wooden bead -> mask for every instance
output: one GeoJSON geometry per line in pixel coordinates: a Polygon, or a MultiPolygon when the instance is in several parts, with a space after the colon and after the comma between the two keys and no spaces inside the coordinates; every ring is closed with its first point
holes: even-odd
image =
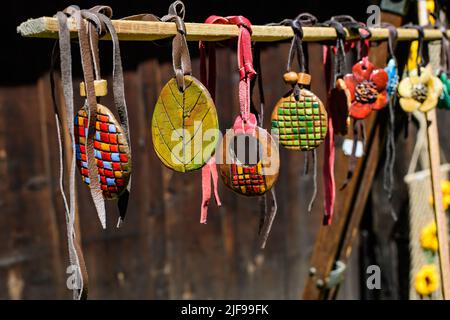
{"type": "MultiPolygon", "coordinates": [[[[100,97],[108,95],[107,94],[107,81],[103,79],[99,80],[94,80],[95,92],[96,97],[100,97]]],[[[80,84],[80,95],[84,97],[86,96],[85,84],[86,83],[82,82],[80,84]]]]}
{"type": "Polygon", "coordinates": [[[309,74],[305,73],[298,73],[298,78],[297,83],[301,85],[310,85],[311,81],[311,76],[309,74]]]}
{"type": "Polygon", "coordinates": [[[288,72],[283,75],[283,78],[286,83],[291,84],[293,85],[297,83],[298,79],[298,74],[296,72],[292,71],[290,72],[288,72]]]}

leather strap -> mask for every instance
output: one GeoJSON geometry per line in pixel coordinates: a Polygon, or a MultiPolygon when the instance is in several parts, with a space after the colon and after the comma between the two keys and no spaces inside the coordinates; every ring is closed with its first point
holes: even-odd
{"type": "MultiPolygon", "coordinates": [[[[369,40],[372,34],[365,24],[361,22],[358,22],[350,16],[344,15],[342,16],[338,16],[332,17],[332,20],[335,20],[339,22],[351,32],[358,32],[361,39],[357,42],[359,46],[357,53],[357,60],[362,62],[364,66],[369,64],[368,56],[369,52],[369,40]]],[[[356,164],[356,156],[357,142],[362,140],[364,148],[365,142],[365,129],[364,120],[354,119],[353,130],[353,141],[352,152],[349,160],[347,176],[346,179],[341,187],[341,190],[345,188],[351,180],[356,164]]],[[[354,41],[353,44],[354,47],[354,41]]]]}
{"type": "Polygon", "coordinates": [[[357,53],[357,60],[361,60],[364,57],[368,55],[369,45],[369,40],[372,35],[370,30],[364,23],[356,21],[354,18],[348,15],[338,15],[333,17],[329,20],[334,21],[339,23],[344,27],[348,29],[350,33],[358,33],[360,40],[356,42],[354,41],[350,41],[346,42],[346,50],[359,46],[357,53]]]}
{"type": "MultiPolygon", "coordinates": [[[[389,112],[389,118],[387,134],[386,149],[386,157],[384,169],[384,173],[383,188],[387,193],[389,201],[392,198],[392,194],[394,183],[394,174],[393,169],[394,169],[396,149],[395,140],[395,116],[394,107],[396,104],[396,94],[394,93],[389,96],[388,108],[389,112]]],[[[397,30],[392,24],[384,22],[381,25],[382,28],[388,28],[389,32],[388,46],[389,58],[393,60],[396,67],[398,66],[397,61],[395,54],[395,47],[396,49],[398,35],[397,30]]]]}
{"type": "Polygon", "coordinates": [[[58,109],[57,101],[55,92],[54,67],[58,50],[60,54],[60,66],[64,97],[66,110],[65,115],[70,138],[72,142],[75,141],[74,130],[74,122],[73,118],[74,110],[71,57],[70,33],[67,24],[67,17],[73,14],[78,8],[73,6],[68,8],[62,12],[58,12],[56,16],[58,20],[59,30],[59,46],[55,46],[52,55],[50,78],[52,93],[52,98],[56,121],[58,140],[58,144],[60,156],[59,162],[60,168],[60,176],[59,183],[66,214],[66,219],[68,243],[69,257],[70,265],[76,268],[76,285],[73,289],[73,295],[74,299],[86,299],[88,295],[88,277],[83,255],[82,249],[76,238],[75,227],[76,200],[75,197],[75,144],[72,143],[69,179],[69,203],[67,199],[64,188],[64,154],[62,148],[61,119],[61,115],[58,109]]]}
{"type": "MultiPolygon", "coordinates": [[[[207,222],[208,208],[211,197],[211,181],[213,184],[215,200],[218,206],[221,206],[221,201],[218,192],[218,173],[217,171],[215,155],[213,155],[202,169],[202,200],[200,212],[200,223],[204,224],[207,222]]],[[[207,88],[213,100],[215,100],[215,83],[216,71],[215,46],[214,42],[209,43],[208,49],[209,63],[209,76],[206,66],[206,59],[208,58],[206,52],[206,46],[204,42],[200,40],[199,44],[200,54],[200,73],[201,81],[207,88]]],[[[221,23],[217,20],[210,17],[204,23],[221,23]]]]}
{"type": "MultiPolygon", "coordinates": [[[[261,249],[265,248],[272,226],[272,225],[277,213],[277,199],[274,185],[271,190],[271,204],[269,208],[267,205],[268,197],[266,193],[259,197],[260,211],[260,220],[258,233],[259,235],[259,245],[261,249]]],[[[251,80],[250,96],[253,96],[254,88],[256,84],[258,85],[259,99],[260,104],[259,111],[256,109],[251,98],[251,110],[258,115],[258,125],[263,128],[264,118],[264,107],[265,101],[262,76],[261,59],[260,55],[261,47],[256,43],[254,46],[253,58],[254,68],[258,75],[251,80]]]]}
{"type": "MultiPolygon", "coordinates": [[[[50,79],[52,90],[52,95],[57,123],[58,137],[60,152],[60,184],[66,211],[66,217],[68,237],[69,255],[71,265],[76,266],[81,275],[80,279],[81,287],[74,289],[74,299],[87,299],[88,287],[88,277],[81,247],[76,240],[74,226],[76,206],[75,197],[75,153],[74,120],[74,106],[71,62],[70,35],[67,25],[67,16],[75,18],[77,25],[85,86],[87,95],[86,102],[89,117],[88,134],[86,144],[91,193],[100,219],[104,228],[106,221],[103,196],[98,178],[98,171],[95,160],[93,146],[95,131],[97,100],[95,95],[94,78],[100,81],[101,77],[98,44],[98,38],[108,31],[111,35],[114,49],[113,62],[113,83],[114,101],[119,113],[121,124],[129,144],[128,117],[124,94],[123,76],[117,35],[110,20],[112,13],[111,8],[104,6],[96,6],[89,10],[81,10],[76,6],[71,6],[62,12],[57,12],[59,27],[59,45],[62,80],[66,109],[67,125],[72,144],[72,154],[69,185],[70,193],[70,204],[68,204],[63,185],[63,159],[60,115],[56,102],[53,69],[56,52],[54,49],[52,60],[52,70],[50,79]],[[87,29],[84,21],[88,21],[87,29]]],[[[119,200],[120,223],[124,218],[130,182],[125,193],[119,200]]]]}
{"type": "MultiPolygon", "coordinates": [[[[323,177],[324,185],[324,208],[325,210],[322,225],[331,225],[334,210],[336,194],[336,185],[334,172],[335,160],[335,144],[333,120],[333,115],[335,111],[331,109],[331,102],[326,104],[327,111],[329,115],[328,120],[328,128],[324,143],[323,177]]],[[[342,24],[335,20],[329,20],[324,23],[325,26],[332,27],[336,30],[337,38],[334,48],[330,47],[324,46],[323,63],[324,63],[326,72],[331,73],[326,75],[326,87],[328,93],[335,88],[337,79],[343,77],[345,70],[345,47],[344,43],[345,39],[345,31],[342,24]],[[332,61],[332,56],[334,53],[334,61],[332,61]],[[329,67],[333,64],[333,68],[329,67]]]]}
{"type": "Polygon", "coordinates": [[[97,117],[97,102],[95,94],[93,60],[91,54],[91,49],[89,43],[86,26],[82,15],[86,15],[86,11],[76,11],[73,15],[76,21],[77,25],[78,34],[82,66],[86,91],[86,101],[85,103],[88,114],[88,130],[86,140],[86,150],[90,184],[90,192],[99,218],[103,228],[106,228],[106,215],[103,195],[98,177],[98,169],[96,164],[94,150],[95,128],[97,117]]]}
{"type": "MultiPolygon", "coordinates": [[[[238,40],[238,52],[237,57],[240,76],[239,89],[240,115],[236,119],[233,128],[236,132],[254,133],[257,123],[255,115],[250,112],[251,99],[250,90],[252,78],[256,75],[252,62],[251,41],[251,24],[249,20],[242,16],[234,16],[224,17],[213,15],[204,20],[206,24],[233,24],[238,25],[240,30],[238,40]]],[[[202,186],[201,223],[206,223],[208,206],[211,196],[211,176],[212,176],[215,198],[219,207],[221,204],[217,190],[217,179],[218,175],[214,155],[202,169],[202,186]]],[[[209,63],[209,76],[206,66],[207,55],[205,42],[201,41],[199,43],[201,61],[200,64],[201,82],[206,85],[213,99],[215,98],[215,78],[216,74],[215,51],[215,46],[212,42],[208,47],[209,63]]]]}
{"type": "Polygon", "coordinates": [[[185,90],[184,75],[190,75],[192,72],[191,61],[186,39],[186,30],[184,22],[185,8],[182,1],[176,1],[169,6],[168,14],[162,17],[160,21],[169,22],[175,22],[177,29],[177,35],[173,38],[172,49],[173,66],[177,82],[178,88],[182,93],[185,90]]]}
{"type": "MultiPolygon", "coordinates": [[[[129,125],[128,114],[125,95],[122,63],[118,36],[111,21],[112,13],[112,9],[107,6],[96,6],[88,11],[91,12],[98,18],[100,28],[97,28],[97,32],[94,37],[90,42],[92,47],[90,49],[97,53],[93,55],[94,59],[94,68],[96,72],[97,81],[101,79],[100,68],[100,63],[95,61],[98,56],[98,36],[107,33],[111,35],[113,46],[113,93],[114,103],[119,115],[119,120],[128,144],[130,152],[131,154],[131,141],[129,131],[129,125]]],[[[121,195],[118,201],[119,216],[117,226],[120,227],[125,217],[127,209],[130,190],[131,190],[131,176],[126,189],[121,195]]]]}

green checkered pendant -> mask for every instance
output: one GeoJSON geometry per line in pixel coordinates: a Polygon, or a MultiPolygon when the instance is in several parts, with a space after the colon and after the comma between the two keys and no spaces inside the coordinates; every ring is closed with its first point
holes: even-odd
{"type": "Polygon", "coordinates": [[[327,113],[321,100],[313,93],[307,89],[301,88],[298,95],[294,94],[294,90],[292,90],[285,96],[279,100],[274,109],[272,115],[272,120],[271,125],[272,129],[271,133],[278,137],[280,144],[289,149],[305,151],[310,151],[316,148],[324,141],[327,131],[327,113]]]}

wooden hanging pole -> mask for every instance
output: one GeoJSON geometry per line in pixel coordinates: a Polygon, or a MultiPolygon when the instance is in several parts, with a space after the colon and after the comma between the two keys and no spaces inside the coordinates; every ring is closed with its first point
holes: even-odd
{"type": "MultiPolygon", "coordinates": [[[[112,22],[116,30],[120,40],[137,41],[149,41],[162,39],[172,37],[177,34],[175,23],[165,22],[121,20],[113,20],[112,22]]],[[[214,25],[198,23],[185,23],[186,27],[188,41],[219,41],[239,36],[239,28],[235,25],[214,25]]],[[[36,19],[31,19],[20,24],[17,28],[17,32],[23,37],[46,38],[58,38],[58,23],[56,18],[48,17],[41,17],[36,19]]],[[[293,37],[293,32],[290,26],[268,26],[254,25],[252,28],[252,41],[267,42],[285,40],[293,37]]],[[[303,27],[304,35],[303,40],[312,42],[336,39],[336,32],[334,28],[324,27],[303,27]]],[[[408,29],[398,28],[398,41],[410,41],[418,38],[418,31],[413,29],[408,29]]],[[[389,30],[382,28],[371,28],[372,35],[371,40],[373,41],[389,39],[389,30]]],[[[443,37],[441,31],[436,29],[425,30],[425,40],[439,40],[443,37]]],[[[68,21],[69,29],[73,36],[76,36],[76,22],[71,17],[68,21]]],[[[357,39],[356,35],[350,35],[347,30],[347,39],[357,39]]],[[[110,35],[105,35],[101,40],[110,40],[110,35]]],[[[450,30],[447,30],[447,34],[450,38],[450,30]]]]}
{"type": "MultiPolygon", "coordinates": [[[[439,264],[440,268],[443,299],[446,300],[450,300],[450,262],[449,253],[448,234],[447,221],[443,207],[440,170],[440,151],[437,120],[436,110],[434,109],[425,114],[428,126],[427,129],[428,155],[429,153],[431,179],[432,183],[433,204],[436,224],[437,226],[437,233],[439,246],[438,250],[439,254],[439,264]]],[[[418,0],[418,9],[419,25],[426,25],[429,23],[425,0],[418,0]]]]}

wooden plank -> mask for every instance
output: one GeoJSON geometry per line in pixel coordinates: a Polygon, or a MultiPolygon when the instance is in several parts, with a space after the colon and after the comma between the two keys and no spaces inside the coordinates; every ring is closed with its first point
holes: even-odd
{"type": "MultiPolygon", "coordinates": [[[[168,285],[170,281],[166,266],[166,258],[167,254],[165,243],[166,239],[165,224],[165,204],[162,200],[164,188],[161,188],[162,174],[161,170],[152,170],[158,168],[161,164],[153,149],[153,144],[149,127],[154,106],[152,105],[157,99],[161,86],[160,81],[161,75],[157,59],[151,59],[141,64],[138,68],[139,77],[134,85],[138,91],[136,98],[136,112],[130,112],[130,123],[136,123],[137,127],[132,134],[136,135],[137,146],[132,146],[134,150],[141,150],[138,155],[133,157],[138,166],[139,174],[133,177],[132,194],[131,202],[135,197],[140,200],[142,209],[140,226],[141,232],[140,242],[142,242],[142,250],[147,250],[143,254],[146,258],[143,262],[150,276],[147,293],[141,297],[152,299],[169,299],[168,285]]],[[[132,93],[128,88],[127,96],[132,93]]]]}
{"type": "MultiPolygon", "coordinates": [[[[360,224],[371,188],[380,157],[383,151],[385,128],[385,118],[381,122],[380,119],[383,115],[381,113],[378,117],[378,125],[376,125],[372,136],[373,141],[369,145],[368,153],[362,169],[359,186],[356,198],[352,208],[351,216],[345,228],[344,236],[342,246],[340,252],[338,252],[337,260],[347,263],[349,261],[352,251],[353,245],[357,237],[360,224]]],[[[334,287],[327,294],[327,298],[336,297],[339,287],[334,287]]]]}
{"type": "MultiPolygon", "coordinates": [[[[441,288],[444,300],[450,300],[450,267],[447,220],[443,206],[442,199],[441,181],[440,172],[440,149],[438,131],[438,127],[435,108],[426,113],[426,117],[428,125],[427,130],[428,153],[429,157],[432,186],[432,193],[434,200],[434,204],[433,204],[436,223],[437,225],[437,233],[439,245],[438,251],[439,253],[439,263],[442,281],[441,282],[441,288]]],[[[421,0],[417,2],[419,24],[424,26],[430,23],[425,0],[421,0]]]]}
{"type": "MultiPolygon", "coordinates": [[[[120,40],[141,41],[150,41],[172,37],[177,33],[175,23],[165,22],[136,21],[126,20],[113,20],[113,24],[116,29],[120,40]]],[[[192,23],[186,22],[187,40],[192,41],[197,41],[201,40],[210,41],[218,41],[238,36],[239,30],[237,26],[233,25],[209,25],[198,23],[192,23]]],[[[49,38],[58,38],[58,23],[56,18],[48,17],[39,17],[41,18],[31,19],[20,24],[17,28],[17,32],[24,37],[49,38]]],[[[293,37],[293,32],[291,28],[286,26],[268,26],[254,25],[252,28],[252,40],[268,42],[273,41],[285,40],[293,37]]],[[[315,41],[332,40],[336,38],[336,34],[335,29],[324,27],[304,27],[304,41],[315,41]]],[[[417,30],[398,28],[398,41],[408,41],[417,39],[418,35],[417,30]]],[[[388,29],[376,28],[371,28],[372,36],[372,40],[384,40],[388,38],[388,29]]],[[[425,40],[440,40],[442,37],[440,30],[425,30],[425,40]]],[[[76,35],[76,22],[72,18],[68,20],[69,28],[74,37],[76,35]]],[[[357,39],[354,35],[350,36],[347,30],[347,39],[357,39]]],[[[111,38],[107,35],[103,39],[108,40],[111,38]]],[[[446,32],[450,37],[450,30],[446,32]]]]}
{"type": "Polygon", "coordinates": [[[448,239],[448,235],[447,220],[443,206],[441,185],[440,168],[440,152],[438,131],[436,114],[436,110],[433,109],[426,114],[428,124],[427,133],[428,149],[430,164],[430,168],[432,184],[432,192],[434,199],[433,203],[436,223],[439,246],[438,250],[439,252],[440,268],[442,280],[442,290],[444,300],[450,300],[450,265],[448,239]]]}
{"type": "MultiPolygon", "coordinates": [[[[310,268],[314,268],[315,272],[307,276],[306,282],[303,294],[303,299],[323,299],[325,292],[322,288],[318,287],[318,281],[324,281],[331,271],[332,271],[342,235],[345,229],[346,222],[351,214],[352,207],[352,203],[360,187],[359,182],[359,178],[362,173],[363,165],[365,159],[358,159],[354,172],[353,178],[344,190],[339,190],[340,184],[345,180],[346,174],[346,170],[338,170],[335,177],[337,182],[335,212],[332,224],[328,226],[321,226],[319,230],[310,263],[310,268]]],[[[368,141],[370,141],[373,134],[376,121],[376,116],[375,114],[366,120],[366,126],[368,141]]],[[[336,167],[342,163],[346,163],[349,159],[341,152],[336,152],[336,167]]],[[[370,149],[372,145],[367,145],[366,148],[370,149]]],[[[365,181],[366,184],[370,184],[370,181],[365,181]]]]}
{"type": "MultiPolygon", "coordinates": [[[[357,203],[360,196],[362,201],[358,206],[363,208],[372,182],[373,174],[366,177],[363,181],[361,177],[365,175],[364,170],[367,166],[367,161],[378,161],[378,159],[370,158],[366,155],[363,159],[358,159],[352,179],[345,189],[340,190],[340,183],[345,180],[347,174],[346,170],[335,170],[337,184],[335,210],[335,214],[331,225],[320,227],[310,264],[310,270],[315,270],[307,276],[306,284],[303,293],[303,299],[324,299],[328,298],[329,290],[325,290],[321,286],[333,269],[336,260],[339,256],[339,252],[342,242],[345,237],[346,227],[348,223],[353,218],[355,201],[357,203]],[[361,194],[362,190],[367,193],[361,194]]],[[[377,134],[377,114],[372,114],[369,118],[365,120],[367,139],[366,152],[371,150],[373,146],[370,142],[380,143],[380,141],[374,138],[377,134]]],[[[336,168],[344,163],[347,163],[348,159],[343,153],[337,150],[336,155],[336,168]]],[[[375,52],[380,52],[381,48],[377,48],[371,51],[371,56],[376,56],[375,52]]]]}
{"type": "Polygon", "coordinates": [[[49,185],[49,176],[45,145],[47,141],[43,135],[40,109],[30,110],[30,105],[39,104],[39,96],[36,87],[31,85],[22,85],[0,89],[0,118],[4,119],[2,131],[4,145],[0,145],[3,155],[3,160],[8,162],[6,178],[2,183],[6,189],[1,198],[0,239],[0,283],[4,284],[6,288],[1,288],[1,298],[22,299],[37,297],[44,299],[51,299],[59,296],[59,287],[64,282],[61,276],[66,269],[62,266],[58,248],[59,240],[49,185]]]}

